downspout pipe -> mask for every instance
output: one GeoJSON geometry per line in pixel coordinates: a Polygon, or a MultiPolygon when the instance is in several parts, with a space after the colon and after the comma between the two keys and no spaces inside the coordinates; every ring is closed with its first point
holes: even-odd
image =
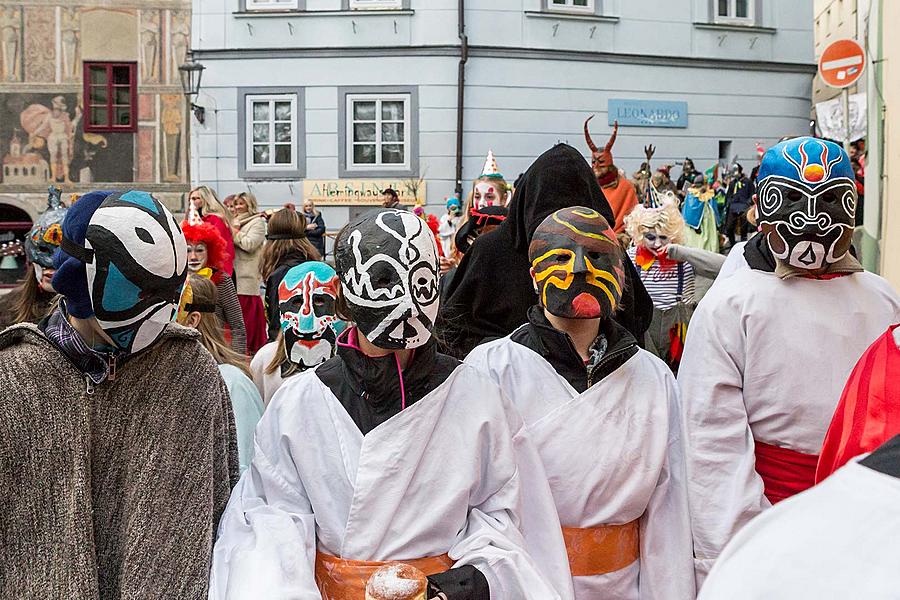
{"type": "Polygon", "coordinates": [[[462,182],[463,138],[464,114],[465,84],[465,69],[468,58],[468,42],[465,29],[465,0],[458,0],[458,31],[460,54],[458,66],[457,97],[456,153],[456,172],[455,177],[456,183],[455,192],[458,198],[463,201],[462,193],[463,189],[462,182]]]}

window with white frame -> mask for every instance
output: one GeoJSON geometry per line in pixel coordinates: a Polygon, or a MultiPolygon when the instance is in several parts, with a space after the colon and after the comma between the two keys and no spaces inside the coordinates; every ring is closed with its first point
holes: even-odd
{"type": "Polygon", "coordinates": [[[245,0],[246,4],[246,10],[250,11],[257,10],[273,10],[298,9],[298,0],[245,0]]]}
{"type": "Polygon", "coordinates": [[[755,0],[715,0],[715,5],[716,9],[715,16],[715,21],[719,23],[754,24],[754,6],[755,0]]]}
{"type": "Polygon", "coordinates": [[[297,96],[292,94],[255,95],[249,94],[246,97],[246,151],[245,158],[247,171],[262,170],[268,171],[287,170],[296,170],[298,166],[297,145],[297,96]]]}
{"type": "Polygon", "coordinates": [[[580,13],[593,13],[595,9],[595,2],[600,0],[547,0],[547,6],[548,10],[553,11],[580,13]]]}
{"type": "Polygon", "coordinates": [[[349,10],[388,10],[393,9],[398,10],[403,8],[402,4],[402,0],[349,0],[349,10]]]}
{"type": "Polygon", "coordinates": [[[410,94],[348,94],[346,100],[347,122],[346,143],[347,170],[406,170],[410,168],[410,94]]]}

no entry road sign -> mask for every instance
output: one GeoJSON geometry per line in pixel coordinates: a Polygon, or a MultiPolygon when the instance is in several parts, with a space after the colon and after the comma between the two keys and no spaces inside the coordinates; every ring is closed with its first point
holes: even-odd
{"type": "Polygon", "coordinates": [[[821,78],[828,86],[838,88],[845,88],[854,84],[862,74],[865,64],[865,50],[853,39],[842,39],[832,43],[823,51],[818,64],[818,71],[821,78]]]}

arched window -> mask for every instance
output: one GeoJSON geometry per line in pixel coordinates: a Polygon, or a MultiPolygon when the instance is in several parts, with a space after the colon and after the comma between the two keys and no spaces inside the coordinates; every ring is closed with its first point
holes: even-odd
{"type": "MultiPolygon", "coordinates": [[[[0,203],[0,246],[16,242],[23,242],[33,224],[32,220],[28,213],[20,208],[7,204],[0,203]]],[[[19,254],[9,257],[0,257],[0,288],[14,287],[24,274],[25,268],[25,260],[24,255],[19,254]]]]}

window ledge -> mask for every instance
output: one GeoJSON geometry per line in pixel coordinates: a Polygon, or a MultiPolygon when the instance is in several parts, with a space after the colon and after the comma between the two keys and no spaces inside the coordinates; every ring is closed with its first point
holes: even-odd
{"type": "Polygon", "coordinates": [[[410,9],[371,9],[367,10],[318,11],[284,10],[270,10],[236,11],[232,13],[235,18],[268,18],[299,17],[316,17],[320,16],[331,17],[353,17],[360,16],[364,17],[377,16],[410,16],[414,15],[415,11],[410,9]]]}
{"type": "Polygon", "coordinates": [[[615,23],[619,22],[620,18],[616,16],[589,14],[585,14],[550,11],[525,11],[526,17],[537,18],[574,20],[598,22],[615,23]]]}
{"type": "Polygon", "coordinates": [[[754,25],[743,25],[735,23],[720,23],[694,22],[693,25],[698,29],[704,29],[722,31],[732,31],[754,33],[775,34],[777,30],[771,27],[765,27],[754,25]]]}

